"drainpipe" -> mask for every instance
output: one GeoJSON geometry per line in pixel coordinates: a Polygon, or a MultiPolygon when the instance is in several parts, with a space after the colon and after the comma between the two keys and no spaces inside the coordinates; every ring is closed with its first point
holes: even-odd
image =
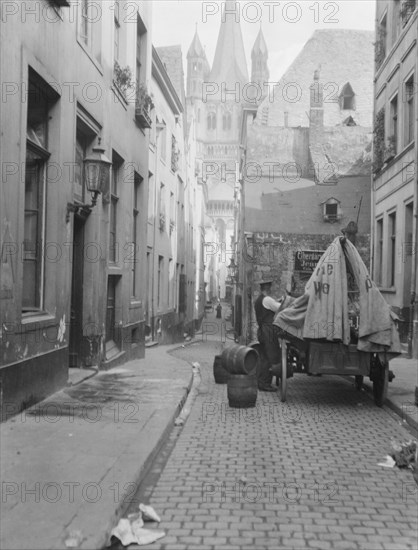
{"type": "MultiPolygon", "coordinates": [[[[410,336],[408,343],[408,351],[410,357],[418,358],[418,317],[416,320],[417,303],[416,288],[417,290],[418,257],[418,107],[417,100],[415,97],[415,112],[416,116],[415,121],[415,160],[414,175],[415,179],[414,186],[414,191],[413,232],[413,236],[412,253],[415,254],[413,261],[411,279],[411,287],[410,336]]],[[[415,405],[418,406],[418,384],[415,387],[415,405]]],[[[417,56],[415,75],[418,75],[418,58],[417,56]]],[[[418,34],[418,16],[416,22],[418,34]]]]}
{"type": "MultiPolygon", "coordinates": [[[[411,278],[410,319],[410,324],[408,338],[408,355],[411,357],[418,357],[418,317],[416,320],[417,306],[417,297],[416,293],[417,285],[418,263],[418,175],[418,108],[417,101],[415,98],[415,159],[414,176],[415,180],[414,185],[413,210],[413,236],[412,251],[413,257],[411,278]]],[[[418,385],[415,388],[415,402],[417,405],[418,399],[418,385]]],[[[417,56],[415,75],[418,75],[418,58],[417,56]]],[[[417,33],[418,31],[418,17],[417,19],[417,33]]]]}
{"type": "Polygon", "coordinates": [[[153,236],[152,259],[152,285],[151,308],[151,329],[152,339],[154,342],[155,334],[155,288],[155,259],[156,255],[155,253],[156,239],[157,217],[157,192],[158,174],[157,170],[158,164],[158,144],[160,132],[166,127],[165,123],[156,122],[156,137],[155,150],[154,193],[154,213],[153,236]]]}

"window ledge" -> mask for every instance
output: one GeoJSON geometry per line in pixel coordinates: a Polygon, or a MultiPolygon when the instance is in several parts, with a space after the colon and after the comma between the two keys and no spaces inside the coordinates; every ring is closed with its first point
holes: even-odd
{"type": "Polygon", "coordinates": [[[104,73],[101,65],[94,57],[91,52],[85,44],[78,38],[77,37],[77,42],[82,49],[91,61],[101,75],[103,76],[104,73]]]}
{"type": "Polygon", "coordinates": [[[26,312],[22,313],[21,324],[30,328],[29,326],[36,323],[38,328],[41,326],[49,326],[57,323],[57,320],[55,316],[50,314],[46,312],[26,312]]]}
{"type": "Polygon", "coordinates": [[[414,140],[407,145],[388,162],[384,164],[384,165],[375,175],[375,180],[379,177],[388,169],[401,159],[407,152],[414,148],[415,144],[414,140]]]}
{"type": "Polygon", "coordinates": [[[115,96],[126,111],[127,111],[128,103],[127,99],[125,98],[120,90],[114,81],[113,80],[111,88],[115,96]]]}
{"type": "Polygon", "coordinates": [[[120,274],[122,273],[122,269],[120,266],[113,262],[111,264],[110,261],[108,265],[109,273],[110,274],[120,274]]]}
{"type": "Polygon", "coordinates": [[[396,294],[396,292],[397,292],[395,287],[382,287],[378,286],[378,288],[381,293],[396,294]]]}

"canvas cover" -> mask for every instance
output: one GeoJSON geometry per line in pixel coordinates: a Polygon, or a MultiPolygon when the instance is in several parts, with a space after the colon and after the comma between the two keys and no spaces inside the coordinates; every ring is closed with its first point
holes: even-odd
{"type": "Polygon", "coordinates": [[[326,340],[332,342],[341,342],[348,345],[351,339],[349,316],[349,308],[356,308],[359,318],[357,350],[369,352],[387,352],[395,354],[401,353],[399,337],[395,321],[396,317],[391,311],[390,307],[371,278],[366,267],[354,245],[344,237],[337,237],[328,248],[320,259],[312,275],[306,285],[304,294],[296,299],[287,307],[278,312],[274,320],[275,325],[295,337],[301,339],[326,340]]]}

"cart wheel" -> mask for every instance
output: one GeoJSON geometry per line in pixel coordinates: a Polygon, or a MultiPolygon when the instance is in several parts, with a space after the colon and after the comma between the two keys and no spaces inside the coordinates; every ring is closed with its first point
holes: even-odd
{"type": "Polygon", "coordinates": [[[361,390],[363,386],[363,382],[364,376],[360,375],[356,375],[355,378],[355,385],[356,389],[360,391],[361,390]]]}
{"type": "Polygon", "coordinates": [[[387,397],[388,379],[389,366],[387,362],[382,365],[381,373],[373,380],[373,391],[375,404],[379,407],[382,407],[387,397]]]}
{"type": "Polygon", "coordinates": [[[281,340],[282,360],[282,370],[280,390],[280,397],[282,402],[286,402],[287,379],[287,344],[285,340],[281,340]]]}

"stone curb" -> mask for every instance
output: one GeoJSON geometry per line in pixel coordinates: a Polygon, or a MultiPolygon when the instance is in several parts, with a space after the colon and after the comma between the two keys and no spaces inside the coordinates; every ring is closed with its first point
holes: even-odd
{"type": "MultiPolygon", "coordinates": [[[[388,396],[385,401],[384,406],[388,407],[396,413],[401,419],[401,420],[405,420],[408,425],[415,430],[418,431],[418,422],[400,406],[396,403],[388,396]]],[[[366,382],[362,384],[367,393],[372,395],[373,389],[370,384],[366,382]]]]}
{"type": "MultiPolygon", "coordinates": [[[[152,467],[152,463],[166,441],[171,431],[175,427],[174,422],[182,410],[193,385],[193,373],[191,368],[189,383],[184,389],[183,395],[169,419],[165,428],[155,445],[143,463],[139,467],[137,473],[133,475],[133,479],[131,483],[135,483],[137,489],[146,477],[152,467]]],[[[95,544],[95,548],[100,549],[106,549],[112,528],[116,526],[118,522],[128,510],[130,503],[127,499],[132,497],[132,493],[129,489],[126,495],[122,495],[121,501],[115,511],[111,522],[100,536],[95,544]]],[[[167,350],[167,353],[174,350],[167,350]]],[[[179,361],[183,361],[181,358],[179,361]]]]}
{"type": "MultiPolygon", "coordinates": [[[[409,414],[404,411],[399,405],[392,401],[390,397],[387,397],[384,403],[384,407],[386,406],[395,412],[401,419],[406,421],[406,422],[410,427],[418,432],[418,422],[409,414]]],[[[370,382],[363,381],[363,387],[365,391],[373,401],[373,388],[370,382]]],[[[352,377],[348,376],[342,376],[348,383],[353,384],[352,377]]]]}

